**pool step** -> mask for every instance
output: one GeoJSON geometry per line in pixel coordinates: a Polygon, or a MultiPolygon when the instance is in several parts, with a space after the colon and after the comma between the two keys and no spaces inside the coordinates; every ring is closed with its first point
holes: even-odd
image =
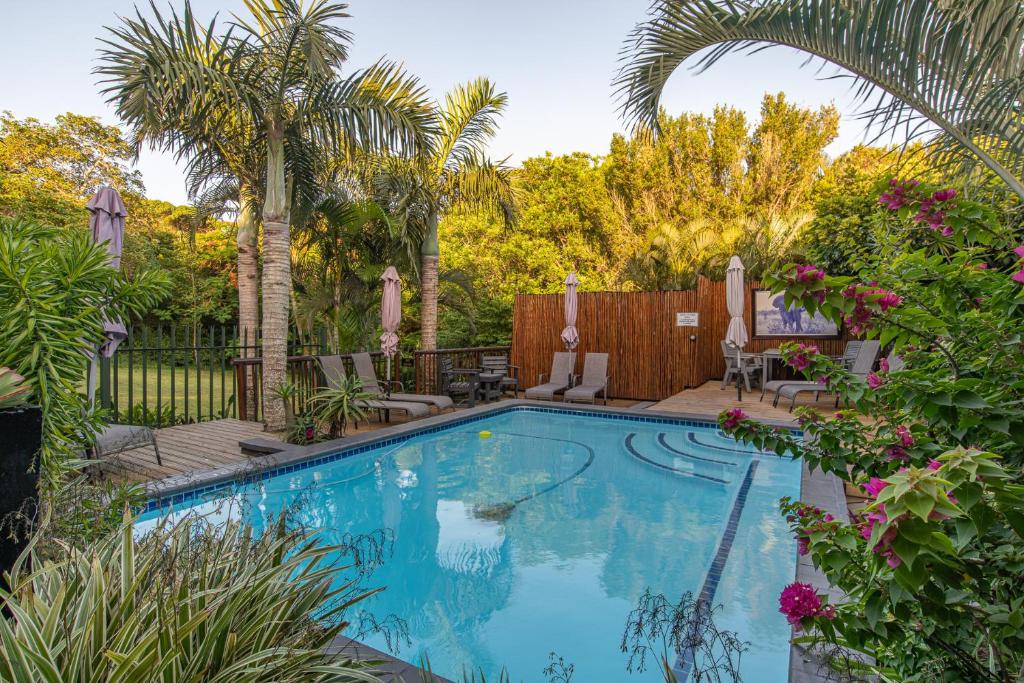
{"type": "Polygon", "coordinates": [[[624,440],[624,449],[632,456],[648,465],[682,476],[691,477],[727,486],[735,477],[735,473],[725,471],[737,469],[729,464],[720,464],[683,456],[661,448],[650,439],[636,433],[628,433],[624,440]]]}

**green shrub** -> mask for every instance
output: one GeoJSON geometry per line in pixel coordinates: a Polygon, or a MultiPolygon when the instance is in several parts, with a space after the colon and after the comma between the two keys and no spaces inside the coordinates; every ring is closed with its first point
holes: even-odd
{"type": "Polygon", "coordinates": [[[0,591],[0,605],[11,617],[0,621],[0,680],[7,682],[192,681],[235,683],[271,681],[377,681],[361,666],[325,653],[325,648],[343,629],[342,612],[360,597],[352,583],[332,586],[338,572],[345,570],[329,561],[338,548],[318,544],[308,535],[286,531],[283,521],[257,539],[250,528],[231,523],[217,529],[191,518],[161,527],[137,540],[130,522],[85,549],[66,544],[63,555],[47,561],[34,550],[23,555],[11,574],[11,593],[0,591]]]}
{"type": "Polygon", "coordinates": [[[767,285],[812,312],[819,311],[856,333],[880,340],[895,353],[865,380],[855,377],[809,345],[785,345],[782,352],[788,363],[854,407],[827,417],[805,408],[799,415],[806,436],[801,440],[748,419],[737,408],[721,416],[720,424],[740,438],[781,454],[788,452],[863,489],[870,496],[868,508],[849,525],[803,503],[784,501],[782,506],[801,549],[845,596],[839,604],[827,605],[806,583],[789,586],[779,602],[804,641],[858,653],[873,665],[845,663],[883,680],[1018,681],[1024,664],[1024,457],[1024,250],[992,209],[958,197],[953,190],[936,190],[908,182],[894,183],[879,200],[888,210],[890,240],[858,278],[832,277],[813,266],[791,266],[767,285]]]}

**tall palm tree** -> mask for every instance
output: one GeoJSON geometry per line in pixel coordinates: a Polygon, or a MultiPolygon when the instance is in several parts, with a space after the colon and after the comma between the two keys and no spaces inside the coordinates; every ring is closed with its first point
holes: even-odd
{"type": "Polygon", "coordinates": [[[344,78],[337,73],[347,56],[351,35],[334,23],[346,17],[346,5],[328,0],[311,0],[307,7],[299,0],[245,0],[251,19],[236,18],[222,35],[214,21],[205,26],[197,22],[187,1],[181,14],[173,12],[166,19],[153,7],[154,18],[125,19],[106,42],[97,72],[104,77],[105,94],[141,139],[166,140],[187,124],[181,136],[189,140],[237,133],[241,126],[265,162],[263,201],[262,341],[264,414],[268,430],[283,429],[285,421],[284,402],[274,390],[285,383],[291,282],[289,206],[303,147],[318,146],[344,153],[353,148],[415,152],[429,147],[432,119],[425,90],[396,64],[382,62],[344,78]]]}
{"type": "Polygon", "coordinates": [[[696,69],[706,70],[731,51],[755,51],[771,45],[789,46],[843,68],[851,77],[868,119],[884,133],[904,129],[910,138],[927,134],[937,152],[954,161],[982,163],[1015,193],[1024,198],[1024,121],[1021,110],[1024,78],[1024,5],[1015,0],[729,0],[656,0],[648,20],[637,25],[622,51],[624,65],[615,82],[626,119],[656,130],[658,103],[666,83],[676,68],[691,59],[696,69]]]}
{"type": "Polygon", "coordinates": [[[421,347],[426,350],[436,349],[437,341],[439,263],[438,224],[445,213],[454,209],[475,208],[499,211],[509,225],[515,220],[516,204],[510,169],[501,162],[494,163],[485,156],[486,143],[496,134],[497,122],[507,103],[507,94],[496,92],[493,84],[484,77],[453,88],[435,110],[437,135],[429,150],[409,160],[388,157],[379,165],[373,182],[378,199],[396,221],[404,225],[406,233],[418,236],[420,244],[421,320],[421,347]]]}

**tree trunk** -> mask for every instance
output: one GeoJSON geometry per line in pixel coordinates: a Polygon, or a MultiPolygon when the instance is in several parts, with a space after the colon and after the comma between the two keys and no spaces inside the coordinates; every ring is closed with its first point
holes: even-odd
{"type": "MultiPolygon", "coordinates": [[[[242,345],[240,357],[255,356],[254,348],[257,344],[259,320],[259,299],[257,236],[257,219],[251,202],[252,198],[250,189],[243,183],[239,188],[240,209],[237,224],[237,242],[238,260],[237,269],[239,322],[239,338],[242,345]]],[[[248,414],[242,419],[255,420],[257,415],[256,392],[255,382],[246,382],[248,414]]]]}
{"type": "Polygon", "coordinates": [[[421,248],[421,350],[435,350],[437,346],[438,298],[439,250],[437,229],[438,223],[438,218],[436,214],[432,214],[428,220],[427,233],[421,248]]]}
{"type": "Polygon", "coordinates": [[[262,286],[263,292],[262,321],[262,355],[263,377],[262,388],[265,428],[269,431],[279,431],[285,429],[286,417],[284,402],[275,390],[287,383],[287,347],[289,324],[290,286],[290,235],[284,160],[283,130],[279,124],[271,124],[268,129],[267,168],[267,189],[263,215],[264,252],[262,286]]]}

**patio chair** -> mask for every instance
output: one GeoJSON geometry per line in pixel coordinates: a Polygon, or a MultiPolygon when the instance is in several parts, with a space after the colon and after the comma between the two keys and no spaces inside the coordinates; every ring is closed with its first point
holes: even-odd
{"type": "Polygon", "coordinates": [[[519,380],[519,370],[518,366],[510,365],[506,355],[502,354],[498,355],[484,355],[481,359],[481,364],[483,372],[487,373],[502,374],[503,376],[499,384],[499,389],[501,393],[511,388],[515,398],[518,398],[519,380]]]}
{"type": "Polygon", "coordinates": [[[475,406],[476,398],[479,388],[479,378],[480,370],[476,368],[467,368],[455,367],[454,362],[450,356],[440,356],[440,366],[439,375],[442,391],[459,405],[475,406]]]}
{"type": "Polygon", "coordinates": [[[437,408],[438,412],[455,407],[452,400],[449,396],[405,393],[403,384],[396,380],[378,381],[370,353],[352,353],[352,360],[356,374],[363,384],[364,391],[383,399],[402,402],[420,403],[437,408]],[[391,386],[398,386],[398,392],[388,391],[391,386]]]}
{"type": "MultiPolygon", "coordinates": [[[[783,397],[791,399],[790,412],[794,409],[797,396],[804,392],[814,392],[816,401],[825,390],[824,386],[817,382],[805,381],[801,382],[784,382],[775,390],[776,394],[772,404],[777,407],[779,399],[783,397]]],[[[854,362],[850,368],[851,374],[862,379],[866,379],[867,375],[873,368],[877,360],[881,345],[878,340],[870,340],[863,343],[854,362]]],[[[838,407],[839,398],[837,396],[836,405],[838,407]]]]}
{"type": "Polygon", "coordinates": [[[839,356],[832,357],[833,360],[841,364],[848,369],[852,367],[857,358],[861,348],[864,343],[862,340],[849,340],[845,346],[843,354],[839,356]]]}
{"type": "Polygon", "coordinates": [[[742,376],[747,392],[751,392],[751,377],[756,382],[761,378],[761,365],[763,361],[760,357],[749,354],[740,353],[739,363],[737,359],[737,350],[724,340],[720,340],[721,349],[726,366],[720,389],[724,389],[729,385],[731,378],[735,377],[737,382],[742,376]]]}
{"type": "Polygon", "coordinates": [[[153,430],[147,426],[139,425],[112,424],[107,426],[97,435],[92,454],[98,459],[132,450],[149,446],[153,447],[158,465],[163,466],[160,453],[153,430]]]}
{"type": "Polygon", "coordinates": [[[565,391],[562,399],[566,402],[585,402],[596,403],[596,397],[598,393],[602,393],[604,405],[607,405],[608,363],[608,353],[586,353],[584,361],[584,367],[581,381],[571,388],[565,391]]]}
{"type": "MultiPolygon", "coordinates": [[[[385,421],[392,410],[402,411],[410,418],[424,417],[430,414],[430,409],[426,404],[401,401],[385,400],[376,398],[362,399],[357,403],[363,408],[376,410],[380,413],[384,412],[385,421]]],[[[329,356],[318,356],[317,361],[326,384],[330,388],[337,388],[338,380],[346,375],[343,358],[339,355],[331,355],[329,356]]]]}
{"type": "Polygon", "coordinates": [[[576,352],[556,352],[553,357],[552,366],[548,382],[543,384],[545,375],[541,373],[538,377],[538,385],[527,389],[525,393],[525,399],[553,400],[556,393],[561,393],[570,388],[575,366],[576,352]]]}

